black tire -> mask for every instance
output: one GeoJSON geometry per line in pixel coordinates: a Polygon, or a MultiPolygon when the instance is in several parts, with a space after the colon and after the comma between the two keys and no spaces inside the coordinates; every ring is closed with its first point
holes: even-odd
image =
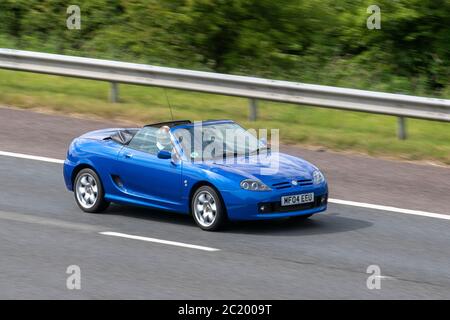
{"type": "MultiPolygon", "coordinates": [[[[200,186],[195,192],[192,197],[191,202],[191,213],[196,223],[202,230],[209,231],[216,231],[222,229],[226,225],[228,221],[226,211],[221,199],[219,195],[216,190],[209,186],[200,186]],[[207,219],[202,221],[204,218],[201,210],[196,210],[196,206],[201,200],[202,194],[205,195],[205,199],[208,199],[206,206],[210,205],[211,213],[215,206],[215,210],[214,219],[207,219]],[[209,194],[213,200],[211,204],[210,198],[206,195],[209,194]],[[216,205],[211,208],[214,203],[216,205]]],[[[208,210],[203,207],[203,210],[206,210],[206,214],[208,214],[208,210]]]]}
{"type": "Polygon", "coordinates": [[[98,213],[102,212],[107,209],[110,203],[104,199],[104,191],[103,186],[101,180],[95,171],[89,168],[86,168],[79,171],[74,181],[74,196],[77,204],[82,211],[89,213],[98,213]],[[83,203],[83,196],[78,187],[82,183],[81,179],[85,177],[88,182],[88,177],[92,177],[92,183],[87,187],[91,188],[86,192],[91,194],[95,194],[95,189],[96,191],[95,201],[92,201],[92,203],[87,202],[83,203]]]}

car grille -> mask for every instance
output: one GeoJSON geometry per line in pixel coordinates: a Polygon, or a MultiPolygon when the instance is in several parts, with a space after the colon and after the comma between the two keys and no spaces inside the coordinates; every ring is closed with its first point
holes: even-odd
{"type": "Polygon", "coordinates": [[[313,184],[312,180],[310,179],[296,179],[292,180],[279,182],[272,184],[272,188],[275,189],[279,190],[281,189],[285,189],[289,188],[293,186],[292,181],[296,181],[297,182],[297,186],[308,186],[313,184]]]}
{"type": "Polygon", "coordinates": [[[281,206],[281,201],[271,202],[264,202],[258,204],[258,209],[259,213],[265,214],[272,213],[279,213],[297,211],[306,210],[315,208],[323,206],[327,203],[327,194],[320,196],[316,196],[314,202],[296,205],[288,206],[281,206]],[[264,208],[264,210],[261,209],[264,208]]]}

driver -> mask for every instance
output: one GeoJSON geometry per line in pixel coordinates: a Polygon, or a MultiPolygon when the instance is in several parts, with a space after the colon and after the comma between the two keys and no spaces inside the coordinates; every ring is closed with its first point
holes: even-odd
{"type": "Polygon", "coordinates": [[[171,151],[171,143],[170,132],[169,134],[170,128],[167,126],[161,126],[156,133],[156,141],[157,139],[156,145],[159,151],[164,150],[171,151]]]}

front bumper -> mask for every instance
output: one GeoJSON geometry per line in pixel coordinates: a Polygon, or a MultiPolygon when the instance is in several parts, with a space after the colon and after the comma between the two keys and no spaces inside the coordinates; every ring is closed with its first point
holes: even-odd
{"type": "Polygon", "coordinates": [[[325,211],[327,207],[328,193],[328,188],[325,182],[321,184],[305,187],[298,186],[290,188],[289,191],[281,190],[275,190],[258,192],[243,190],[221,192],[227,211],[228,216],[230,220],[262,220],[287,217],[312,214],[325,211]],[[315,201],[312,203],[293,206],[281,206],[281,197],[283,196],[300,194],[313,192],[315,201]]]}
{"type": "Polygon", "coordinates": [[[63,170],[64,181],[67,189],[70,191],[73,191],[72,178],[73,171],[75,167],[75,164],[69,160],[67,158],[64,163],[63,170]]]}

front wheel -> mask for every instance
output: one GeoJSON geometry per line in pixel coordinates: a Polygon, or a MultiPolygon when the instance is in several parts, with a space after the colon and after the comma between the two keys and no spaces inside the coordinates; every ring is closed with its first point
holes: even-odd
{"type": "Polygon", "coordinates": [[[196,190],[192,198],[191,206],[192,214],[197,225],[202,229],[208,231],[213,231],[217,230],[221,228],[225,225],[227,220],[227,216],[218,193],[212,188],[208,186],[202,186],[196,190]]]}
{"type": "Polygon", "coordinates": [[[77,175],[75,179],[74,187],[74,191],[75,199],[77,203],[81,210],[85,212],[92,213],[96,213],[104,211],[109,205],[109,202],[105,201],[104,196],[104,192],[103,187],[101,181],[96,172],[91,169],[87,168],[81,170],[77,175]]]}

